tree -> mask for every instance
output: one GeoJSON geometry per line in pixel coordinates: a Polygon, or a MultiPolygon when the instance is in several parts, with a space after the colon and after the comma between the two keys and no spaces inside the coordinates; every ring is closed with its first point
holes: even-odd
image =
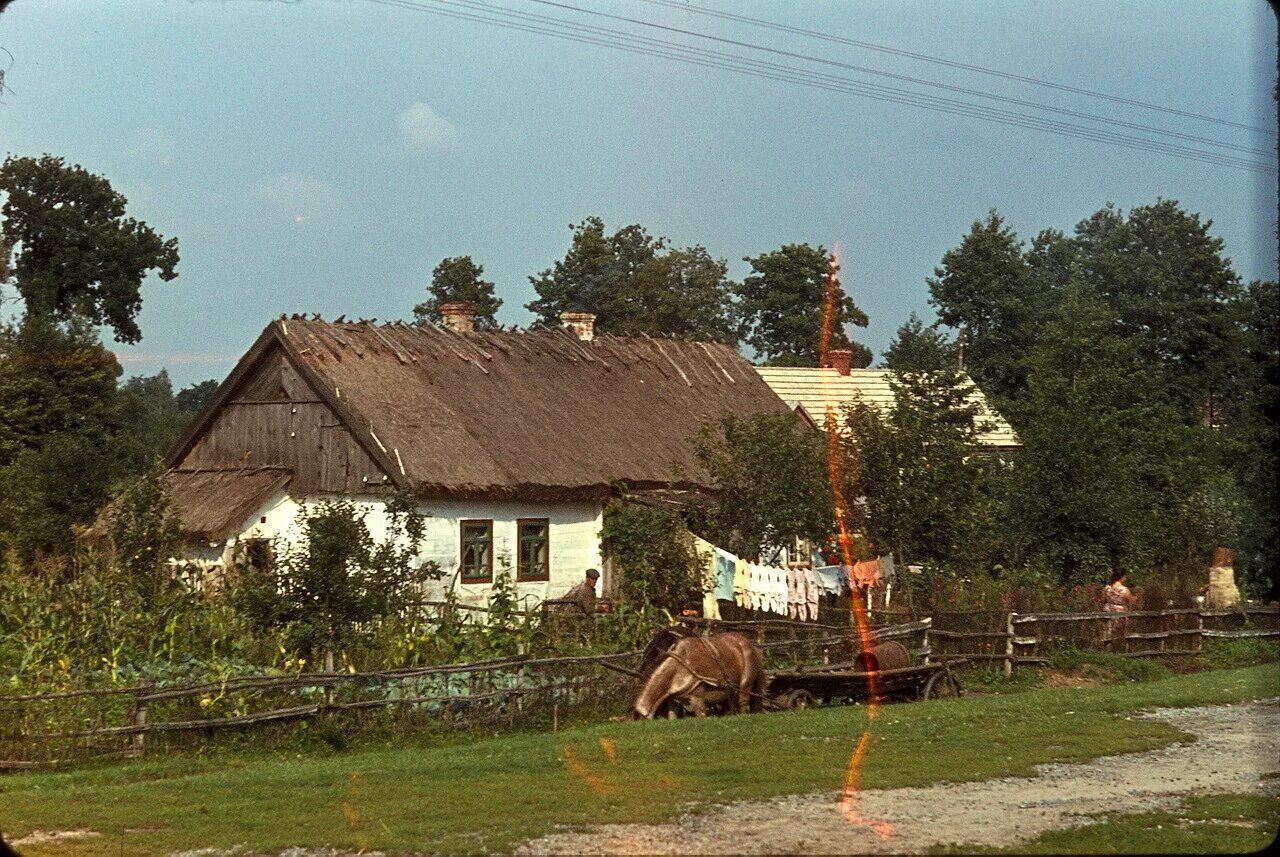
{"type": "Polygon", "coordinates": [[[494,294],[494,283],[482,279],[483,266],[477,265],[470,256],[446,257],[434,268],[428,299],[414,307],[414,313],[417,320],[439,325],[443,319],[439,307],[446,302],[463,301],[472,303],[475,307],[477,328],[483,330],[496,330],[499,326],[494,315],[504,302],[494,294]]]}
{"type": "Polygon", "coordinates": [[[275,541],[275,559],[265,568],[238,567],[231,591],[239,606],[261,626],[283,628],[301,650],[331,654],[354,641],[363,632],[361,627],[405,606],[423,582],[441,577],[437,564],[417,560],[425,529],[425,521],[411,496],[395,496],[386,502],[386,536],[381,542],[374,539],[365,520],[368,512],[347,499],[328,500],[299,509],[295,523],[298,536],[275,541]]]}
{"type": "Polygon", "coordinates": [[[216,381],[206,381],[174,394],[167,370],[163,369],[154,376],[133,376],[120,388],[119,398],[128,430],[120,443],[120,459],[129,462],[129,469],[139,474],[152,466],[178,437],[218,386],[216,381]]]}
{"type": "Polygon", "coordinates": [[[860,497],[866,533],[874,543],[906,561],[941,564],[956,569],[990,560],[990,473],[1001,465],[997,459],[982,455],[976,439],[982,427],[977,423],[978,409],[971,399],[972,385],[953,365],[932,369],[896,368],[890,381],[895,403],[887,413],[868,403],[858,402],[847,412],[848,434],[845,496],[860,497]]]}
{"type": "MultiPolygon", "coordinates": [[[[743,259],[751,264],[753,273],[744,279],[738,290],[738,334],[768,365],[818,366],[819,332],[822,326],[828,279],[832,272],[833,258],[824,247],[805,244],[788,244],[775,251],[743,259]]],[[[849,340],[845,325],[868,326],[868,318],[843,291],[838,291],[838,297],[832,309],[832,347],[849,348],[854,352],[852,365],[862,369],[870,364],[873,354],[863,345],[849,340]]]]}
{"type": "Polygon", "coordinates": [[[899,328],[894,339],[884,354],[884,366],[896,372],[933,372],[955,369],[958,363],[956,346],[939,330],[937,322],[927,327],[913,311],[906,323],[899,328]]]}
{"type": "Polygon", "coordinates": [[[641,610],[650,607],[664,609],[674,615],[687,603],[702,601],[703,570],[683,521],[671,511],[614,500],[606,507],[601,538],[602,548],[616,563],[619,570],[619,588],[622,601],[641,610]]]}
{"type": "Polygon", "coordinates": [[[933,304],[943,324],[960,329],[967,369],[979,387],[1002,405],[1026,388],[1026,357],[1044,317],[1046,299],[1042,281],[1030,276],[1020,240],[993,208],[985,220],[974,222],[959,247],[946,252],[933,278],[927,279],[933,304]]]}
{"type": "Polygon", "coordinates": [[[1014,462],[1005,533],[1008,547],[1015,559],[1053,571],[1065,584],[1098,581],[1112,566],[1147,570],[1160,566],[1194,566],[1208,547],[1221,536],[1210,492],[1213,472],[1206,427],[1189,422],[1162,394],[1158,369],[1145,358],[1136,339],[1116,334],[1118,323],[1109,309],[1093,299],[1087,289],[1078,285],[1070,289],[1059,318],[1049,325],[1029,358],[1029,388],[1018,406],[1021,439],[1024,446],[1014,462]]]}
{"type": "Polygon", "coordinates": [[[791,413],[762,413],[744,419],[730,414],[703,425],[695,440],[696,456],[709,473],[717,499],[704,512],[707,538],[740,556],[755,557],[766,549],[789,547],[797,537],[820,541],[830,535],[833,525],[833,511],[822,435],[810,429],[791,413]]]}
{"type": "Polygon", "coordinates": [[[1241,285],[1227,258],[1222,257],[1223,241],[1209,234],[1212,221],[1184,211],[1175,200],[1158,200],[1155,204],[1133,208],[1127,216],[1110,204],[1076,226],[1075,242],[1081,282],[1116,315],[1118,334],[1134,338],[1143,357],[1159,366],[1166,393],[1196,415],[1209,397],[1225,394],[1239,369],[1237,359],[1243,347],[1231,305],[1241,294],[1241,285]]]}
{"type": "Polygon", "coordinates": [[[558,325],[561,311],[586,311],[596,314],[595,327],[599,332],[623,335],[665,335],[729,341],[733,339],[730,298],[732,290],[724,260],[714,260],[702,246],[679,249],[670,248],[665,238],[654,238],[640,225],[629,225],[608,236],[601,218],[590,217],[571,227],[573,234],[569,251],[554,266],[529,279],[540,297],[526,305],[545,325],[558,325]]]}
{"type": "Polygon", "coordinates": [[[148,271],[157,270],[162,281],[175,279],[178,259],[177,239],[166,240],[141,221],[125,217],[126,199],[103,178],[51,155],[36,158],[10,156],[0,167],[0,191],[6,192],[0,241],[10,256],[0,268],[6,270],[31,316],[60,320],[80,318],[113,328],[117,342],[137,343],[142,337],[135,318],[141,306],[140,286],[148,271]]]}

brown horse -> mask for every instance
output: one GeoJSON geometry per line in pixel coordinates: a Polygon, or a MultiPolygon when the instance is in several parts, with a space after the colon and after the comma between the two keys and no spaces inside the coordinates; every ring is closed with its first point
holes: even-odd
{"type": "Polygon", "coordinates": [[[728,702],[730,711],[759,711],[765,683],[762,655],[754,644],[742,634],[727,632],[704,637],[693,636],[677,638],[647,675],[632,707],[630,716],[635,719],[651,719],[665,711],[672,717],[678,704],[687,701],[696,716],[705,716],[708,706],[728,702]]]}

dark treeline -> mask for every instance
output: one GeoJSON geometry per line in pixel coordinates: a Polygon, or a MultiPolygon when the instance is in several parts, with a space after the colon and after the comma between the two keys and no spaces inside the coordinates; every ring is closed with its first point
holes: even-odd
{"type": "MultiPolygon", "coordinates": [[[[1070,234],[1047,228],[1025,242],[993,210],[944,255],[928,284],[939,321],[906,320],[883,359],[894,372],[898,408],[888,415],[854,407],[842,488],[868,537],[906,559],[962,573],[1032,571],[1062,583],[1093,579],[1113,565],[1153,571],[1197,568],[1217,543],[1238,548],[1237,568],[1256,591],[1273,587],[1280,556],[1276,533],[1278,339],[1276,282],[1242,283],[1206,221],[1168,200],[1124,212],[1109,206],[1082,220],[1070,234]],[[982,425],[965,388],[970,377],[1013,426],[1023,448],[1008,455],[985,454],[977,441],[982,425]]],[[[120,365],[98,339],[100,327],[122,342],[139,341],[140,284],[152,271],[165,281],[177,276],[178,244],[125,214],[126,201],[106,180],[54,157],[10,157],[0,168],[0,191],[5,194],[0,281],[21,302],[21,317],[0,330],[0,549],[21,556],[71,549],[74,534],[128,478],[146,471],[217,386],[211,380],[175,393],[166,373],[122,381],[120,365]]],[[[751,269],[740,283],[729,278],[727,262],[700,246],[681,248],[635,224],[610,232],[598,217],[570,226],[569,248],[551,266],[529,278],[538,297],[525,306],[542,323],[555,324],[563,310],[594,311],[600,332],[709,338],[738,344],[763,363],[814,366],[831,253],[821,245],[791,244],[744,259],[751,269]]],[[[460,255],[442,259],[414,316],[438,322],[441,302],[471,300],[481,327],[494,329],[501,302],[477,261],[460,255]]],[[[761,508],[713,511],[728,539],[785,529],[760,511],[770,504],[820,530],[804,503],[831,504],[830,485],[801,496],[763,497],[761,508]]],[[[740,443],[769,455],[778,426],[711,425],[699,442],[709,458],[731,469],[715,443],[740,443]]],[[[836,303],[836,343],[854,350],[854,366],[871,365],[871,351],[847,335],[868,317],[843,293],[836,303]]]]}

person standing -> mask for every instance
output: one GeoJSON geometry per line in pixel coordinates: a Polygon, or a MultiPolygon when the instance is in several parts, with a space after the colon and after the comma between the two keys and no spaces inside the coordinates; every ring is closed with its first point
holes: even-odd
{"type": "Polygon", "coordinates": [[[569,590],[558,602],[562,604],[571,612],[580,612],[586,615],[595,614],[597,607],[597,596],[595,588],[600,575],[598,570],[592,568],[586,570],[584,580],[569,590]]]}
{"type": "Polygon", "coordinates": [[[1124,649],[1127,630],[1127,620],[1124,615],[1137,602],[1137,598],[1128,587],[1126,581],[1126,571],[1116,568],[1111,573],[1103,593],[1103,609],[1105,613],[1119,614],[1107,620],[1104,641],[1107,649],[1113,649],[1117,640],[1121,641],[1121,648],[1124,649]]]}

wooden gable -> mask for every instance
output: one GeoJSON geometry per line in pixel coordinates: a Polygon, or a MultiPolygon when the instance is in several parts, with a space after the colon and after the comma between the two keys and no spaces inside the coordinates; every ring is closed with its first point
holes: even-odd
{"type": "Polygon", "coordinates": [[[378,465],[327,401],[301,372],[279,344],[267,342],[248,366],[249,356],[226,381],[206,412],[197,417],[188,433],[172,450],[168,466],[177,471],[252,469],[266,467],[285,467],[294,474],[289,488],[294,495],[379,493],[392,484],[387,472],[378,465]]]}

